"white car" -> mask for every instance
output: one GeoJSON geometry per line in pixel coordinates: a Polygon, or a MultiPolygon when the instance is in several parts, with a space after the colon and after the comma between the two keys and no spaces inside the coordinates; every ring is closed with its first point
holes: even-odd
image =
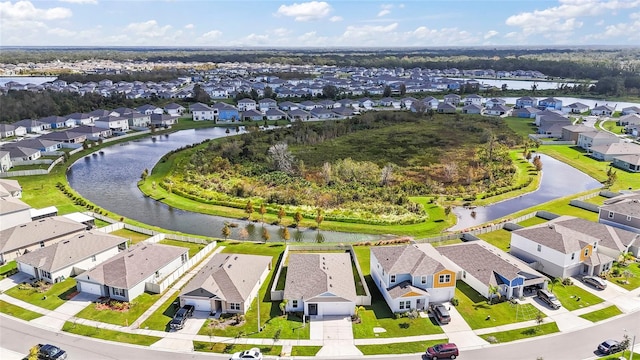
{"type": "Polygon", "coordinates": [[[262,360],[263,358],[259,348],[252,348],[249,350],[247,350],[239,352],[234,353],[230,359],[230,360],[249,359],[255,359],[262,360]]]}
{"type": "Polygon", "coordinates": [[[605,281],[605,280],[595,276],[584,276],[582,279],[583,282],[601,290],[605,289],[607,285],[605,281]]]}

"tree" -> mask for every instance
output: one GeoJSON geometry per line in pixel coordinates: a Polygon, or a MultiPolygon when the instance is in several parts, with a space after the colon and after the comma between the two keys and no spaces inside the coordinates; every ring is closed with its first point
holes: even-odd
{"type": "Polygon", "coordinates": [[[262,230],[262,239],[266,242],[268,242],[270,239],[270,234],[267,228],[263,227],[262,230]]]}
{"type": "Polygon", "coordinates": [[[323,221],[324,217],[323,219],[322,209],[318,208],[317,210],[317,214],[315,220],[317,224],[318,230],[318,231],[320,230],[320,226],[323,221]]]}
{"type": "Polygon", "coordinates": [[[392,178],[393,172],[393,164],[389,163],[383,167],[381,174],[381,185],[384,186],[388,185],[392,178]]]}
{"type": "Polygon", "coordinates": [[[259,212],[261,216],[261,222],[264,223],[264,215],[265,215],[267,211],[266,207],[263,202],[259,208],[259,212]]]}
{"type": "Polygon", "coordinates": [[[39,358],[39,346],[38,345],[32,346],[29,351],[29,354],[27,358],[29,360],[38,360],[39,358]]]}
{"type": "Polygon", "coordinates": [[[282,234],[281,232],[282,237],[285,242],[285,244],[289,241],[290,237],[290,233],[287,227],[283,227],[282,230],[282,234]]]}
{"type": "Polygon", "coordinates": [[[149,172],[147,168],[145,168],[142,173],[141,176],[141,178],[144,182],[148,176],[149,172]]]}
{"type": "Polygon", "coordinates": [[[228,225],[228,224],[225,223],[225,225],[221,231],[222,235],[223,236],[225,240],[227,240],[231,233],[231,231],[228,225]]]}
{"type": "Polygon", "coordinates": [[[424,115],[425,111],[427,110],[427,106],[425,102],[423,101],[413,101],[411,105],[413,109],[417,114],[421,116],[424,115]]]}
{"type": "Polygon", "coordinates": [[[288,300],[287,299],[283,299],[279,304],[279,307],[281,311],[283,316],[286,314],[285,309],[286,311],[286,306],[288,302],[288,300]]]}
{"type": "Polygon", "coordinates": [[[296,225],[296,227],[299,227],[300,222],[302,221],[303,217],[300,211],[298,211],[294,214],[293,218],[294,222],[296,225]]]}
{"type": "Polygon", "coordinates": [[[622,275],[625,279],[625,284],[629,284],[629,279],[635,275],[630,271],[631,270],[625,269],[622,274],[622,275]]]}
{"type": "Polygon", "coordinates": [[[384,88],[383,93],[383,97],[390,97],[391,95],[391,89],[389,85],[386,85],[384,88]]]}
{"type": "Polygon", "coordinates": [[[336,99],[336,98],[338,94],[338,89],[336,86],[332,85],[325,85],[323,88],[323,97],[329,99],[336,99]]]}
{"type": "Polygon", "coordinates": [[[536,330],[539,330],[544,321],[544,314],[540,311],[537,312],[535,320],[537,325],[536,328],[536,330]]]}
{"type": "Polygon", "coordinates": [[[403,82],[400,86],[399,91],[401,96],[404,96],[406,93],[406,86],[403,82]]]}
{"type": "Polygon", "coordinates": [[[245,211],[248,215],[249,221],[251,218],[252,214],[254,211],[254,209],[253,204],[251,200],[248,200],[248,201],[245,207],[245,211]]]}
{"type": "Polygon", "coordinates": [[[541,159],[542,158],[538,155],[533,158],[533,164],[538,172],[542,170],[543,166],[541,159]]]}
{"type": "Polygon", "coordinates": [[[290,152],[286,143],[277,143],[269,148],[268,151],[270,157],[276,169],[285,173],[290,174],[294,174],[293,166],[295,158],[290,152]]]}
{"type": "Polygon", "coordinates": [[[207,104],[211,102],[211,98],[209,94],[199,85],[201,84],[195,84],[193,88],[193,96],[195,101],[207,104]]]}
{"type": "Polygon", "coordinates": [[[489,285],[488,289],[489,297],[489,304],[492,304],[493,302],[493,297],[497,295],[499,299],[501,296],[499,292],[499,287],[495,285],[489,285]]]}
{"type": "Polygon", "coordinates": [[[561,284],[562,286],[562,278],[558,277],[555,277],[551,279],[551,289],[550,289],[553,293],[553,289],[556,284],[561,284]]]}
{"type": "Polygon", "coordinates": [[[274,94],[273,90],[270,86],[266,86],[264,89],[264,98],[273,98],[274,94]]]}
{"type": "Polygon", "coordinates": [[[286,214],[284,208],[282,207],[280,207],[278,211],[277,218],[278,216],[278,223],[281,223],[283,218],[286,214]]]}

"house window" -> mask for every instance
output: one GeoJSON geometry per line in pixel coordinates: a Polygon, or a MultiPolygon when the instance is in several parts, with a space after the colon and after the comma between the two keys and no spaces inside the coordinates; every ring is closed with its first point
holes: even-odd
{"type": "Polygon", "coordinates": [[[541,252],[541,245],[537,245],[537,251],[540,252],[541,252]]]}
{"type": "Polygon", "coordinates": [[[574,260],[575,258],[575,253],[572,253],[571,256],[571,260],[574,260]]]}
{"type": "Polygon", "coordinates": [[[399,309],[402,310],[407,310],[411,309],[411,301],[400,301],[399,304],[399,309]]]}
{"type": "Polygon", "coordinates": [[[427,282],[427,278],[426,276],[422,276],[421,279],[421,284],[426,284],[427,282]]]}
{"type": "Polygon", "coordinates": [[[112,287],[112,294],[115,296],[125,297],[125,289],[120,288],[112,287]]]}
{"type": "Polygon", "coordinates": [[[396,281],[396,275],[391,275],[390,278],[390,282],[393,283],[396,281]]]}
{"type": "Polygon", "coordinates": [[[240,304],[238,303],[229,303],[230,309],[233,310],[240,310],[240,304]]]}
{"type": "Polygon", "coordinates": [[[160,275],[159,271],[156,271],[155,273],[155,277],[158,278],[160,277],[160,275]]]}
{"type": "Polygon", "coordinates": [[[183,264],[187,262],[188,260],[188,255],[189,254],[186,253],[182,254],[181,259],[183,264]]]}
{"type": "Polygon", "coordinates": [[[446,274],[444,275],[440,275],[439,278],[439,282],[442,283],[449,283],[451,280],[451,276],[450,274],[446,274]]]}
{"type": "Polygon", "coordinates": [[[48,279],[51,279],[51,274],[49,272],[42,270],[40,270],[41,276],[48,279]]]}
{"type": "Polygon", "coordinates": [[[292,307],[294,308],[298,308],[298,300],[292,300],[292,307]]]}
{"type": "Polygon", "coordinates": [[[631,216],[629,215],[627,215],[626,219],[627,221],[631,221],[631,216]]]}
{"type": "Polygon", "coordinates": [[[610,211],[609,210],[608,217],[609,218],[614,218],[614,212],[610,211]]]}
{"type": "Polygon", "coordinates": [[[585,257],[589,255],[589,248],[586,248],[584,252],[584,255],[585,257]]]}
{"type": "Polygon", "coordinates": [[[91,261],[94,262],[96,261],[96,257],[94,254],[91,258],[91,261]]]}
{"type": "Polygon", "coordinates": [[[466,271],[463,271],[462,273],[462,277],[465,278],[466,278],[466,271]]]}

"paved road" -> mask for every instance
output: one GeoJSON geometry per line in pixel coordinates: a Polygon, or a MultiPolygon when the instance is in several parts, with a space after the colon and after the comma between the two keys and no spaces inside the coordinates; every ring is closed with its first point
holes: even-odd
{"type": "MultiPolygon", "coordinates": [[[[634,312],[627,315],[580,330],[508,344],[490,346],[462,351],[460,358],[478,360],[525,360],[529,359],[534,360],[541,356],[545,360],[565,360],[592,359],[596,357],[593,349],[606,338],[622,339],[625,329],[638,336],[637,341],[640,342],[640,312],[634,312]]],[[[147,348],[113,343],[56,332],[34,327],[0,314],[0,347],[25,354],[33,344],[46,342],[58,345],[68,351],[70,359],[87,359],[98,360],[115,359],[119,360],[128,359],[178,360],[189,359],[228,359],[228,355],[189,353],[163,352],[147,348]]],[[[416,359],[416,355],[403,355],[378,356],[375,358],[401,359],[416,359]]],[[[342,357],[341,359],[347,360],[363,358],[342,357]]]]}

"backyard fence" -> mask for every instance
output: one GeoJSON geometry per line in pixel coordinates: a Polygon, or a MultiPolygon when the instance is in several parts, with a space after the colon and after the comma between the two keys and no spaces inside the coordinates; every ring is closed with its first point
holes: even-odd
{"type": "Polygon", "coordinates": [[[217,242],[213,241],[207,245],[201,250],[177,269],[167,276],[160,281],[155,283],[145,283],[145,290],[148,291],[160,294],[165,290],[185,273],[207,256],[216,246],[217,242]]]}
{"type": "Polygon", "coordinates": [[[599,207],[598,205],[579,200],[570,200],[569,204],[572,206],[580,208],[589,211],[597,213],[599,212],[599,207]]]}

